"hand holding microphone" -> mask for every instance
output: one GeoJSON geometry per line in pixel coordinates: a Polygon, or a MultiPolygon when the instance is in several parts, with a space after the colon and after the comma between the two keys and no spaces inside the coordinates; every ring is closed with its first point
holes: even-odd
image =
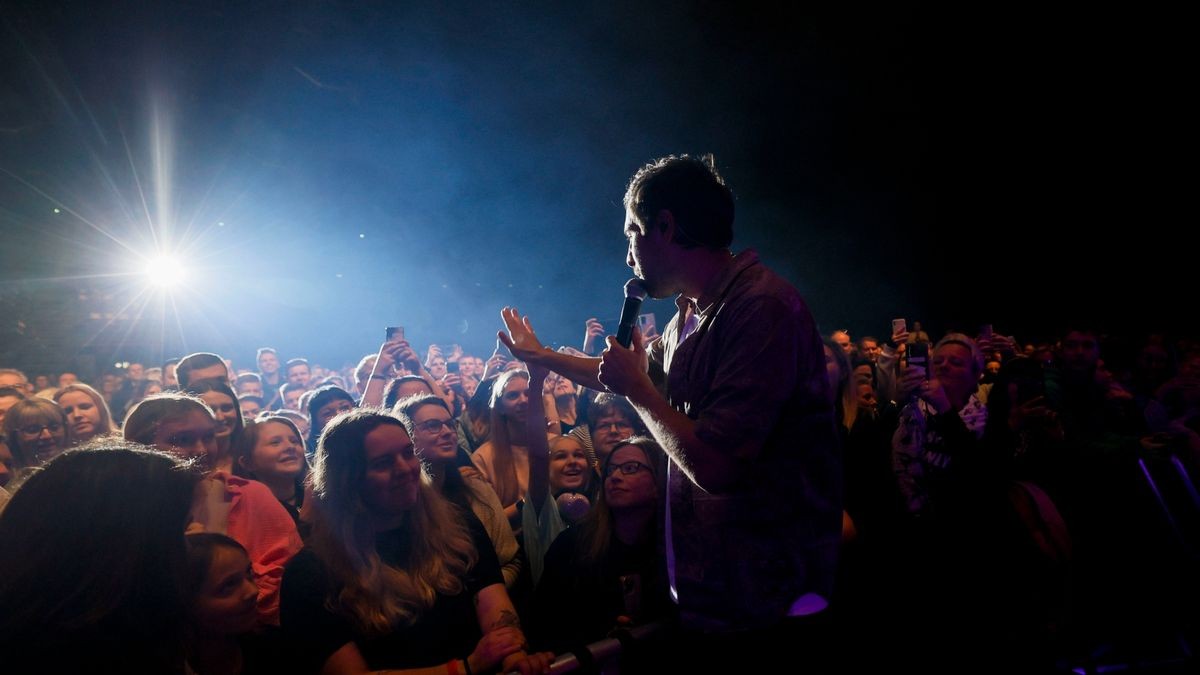
{"type": "Polygon", "coordinates": [[[617,335],[608,337],[606,350],[602,351],[598,379],[610,392],[634,398],[645,388],[654,389],[647,375],[648,359],[637,324],[637,317],[646,294],[646,290],[641,279],[629,279],[625,286],[625,300],[622,311],[617,335]]]}
{"type": "Polygon", "coordinates": [[[641,306],[647,294],[644,283],[641,279],[634,277],[627,281],[624,287],[625,298],[621,313],[616,339],[617,343],[623,347],[630,347],[633,331],[636,326],[641,306]]]}

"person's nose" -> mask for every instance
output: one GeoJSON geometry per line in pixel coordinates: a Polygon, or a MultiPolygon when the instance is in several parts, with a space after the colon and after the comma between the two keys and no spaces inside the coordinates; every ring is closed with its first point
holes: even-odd
{"type": "Polygon", "coordinates": [[[247,578],[242,585],[242,596],[244,601],[248,601],[252,598],[257,598],[258,594],[258,589],[257,585],[253,579],[247,578]]]}
{"type": "Polygon", "coordinates": [[[393,470],[394,474],[398,477],[410,477],[415,471],[407,460],[402,455],[397,455],[393,470]]]}

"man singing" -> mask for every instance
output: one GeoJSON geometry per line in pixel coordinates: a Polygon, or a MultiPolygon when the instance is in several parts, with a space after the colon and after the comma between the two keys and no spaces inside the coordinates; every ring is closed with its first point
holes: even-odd
{"type": "Polygon", "coordinates": [[[706,668],[778,662],[779,650],[813,643],[811,628],[831,593],[841,526],[841,470],[820,335],[803,300],[791,285],[763,265],[754,250],[731,254],[734,199],[711,159],[670,155],[648,164],[634,175],[625,193],[627,262],[653,298],[676,296],[678,311],[660,336],[645,346],[636,330],[631,348],[622,348],[611,335],[600,358],[573,357],[543,348],[526,319],[507,307],[502,314],[509,332],[500,336],[518,358],[539,363],[578,382],[626,396],[669,457],[665,532],[668,575],[684,628],[687,649],[676,652],[706,668]]]}

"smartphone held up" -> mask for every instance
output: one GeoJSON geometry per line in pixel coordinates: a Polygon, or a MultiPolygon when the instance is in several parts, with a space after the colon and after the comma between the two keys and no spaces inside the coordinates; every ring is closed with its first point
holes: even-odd
{"type": "Polygon", "coordinates": [[[928,343],[922,342],[916,342],[908,345],[907,356],[907,363],[908,367],[920,367],[924,369],[925,373],[925,379],[928,379],[929,373],[929,347],[928,343]]]}

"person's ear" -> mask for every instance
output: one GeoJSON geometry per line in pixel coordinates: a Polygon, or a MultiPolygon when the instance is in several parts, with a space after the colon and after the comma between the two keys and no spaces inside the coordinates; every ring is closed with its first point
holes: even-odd
{"type": "Polygon", "coordinates": [[[672,212],[667,209],[660,209],[655,219],[655,227],[659,229],[663,233],[665,238],[669,241],[673,241],[676,228],[675,220],[672,212]]]}

